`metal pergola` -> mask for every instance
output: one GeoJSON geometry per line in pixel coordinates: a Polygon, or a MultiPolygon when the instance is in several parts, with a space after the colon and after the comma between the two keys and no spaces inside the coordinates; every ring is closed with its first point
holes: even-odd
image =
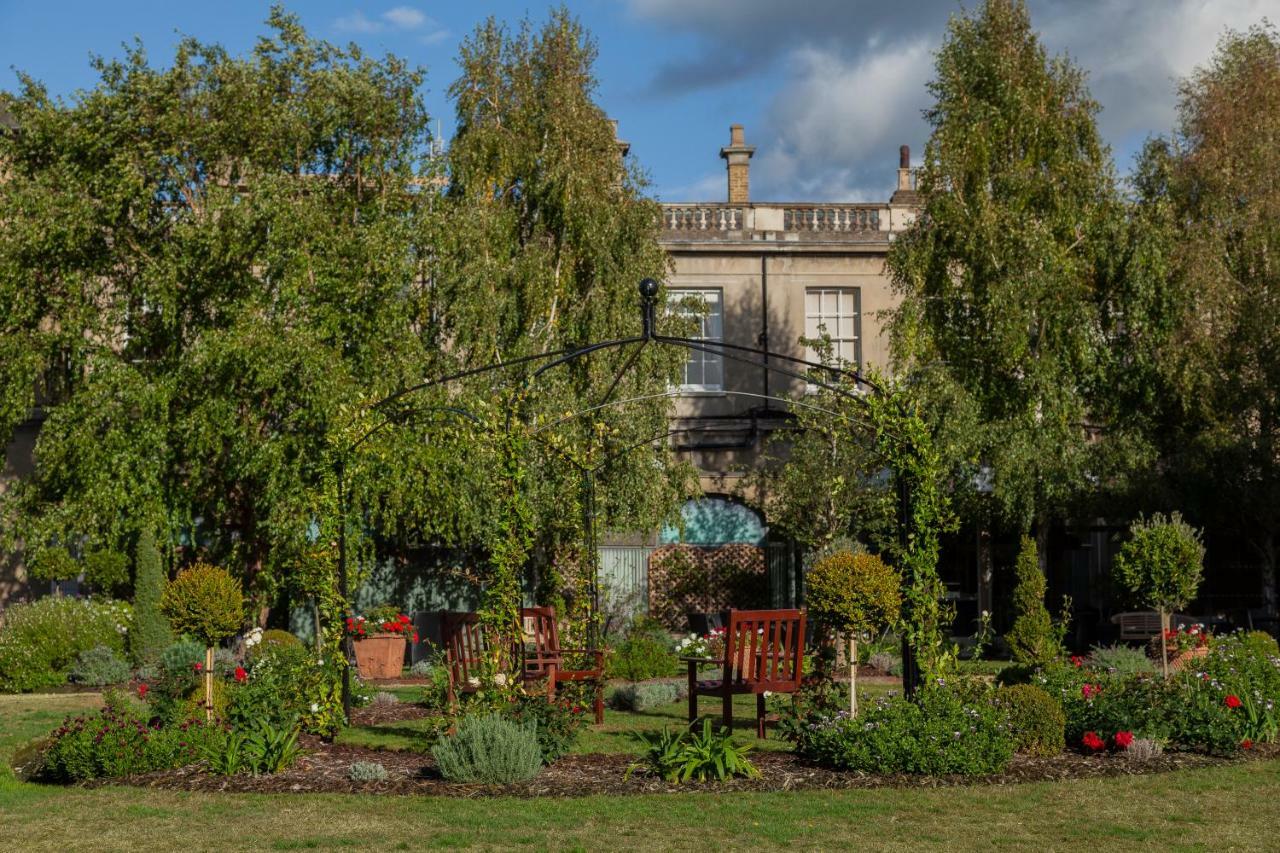
{"type": "MultiPolygon", "coordinates": [[[[381,430],[401,422],[409,415],[436,413],[460,417],[484,428],[483,420],[461,406],[436,405],[397,408],[403,401],[425,390],[479,376],[537,365],[522,381],[525,392],[536,392],[539,379],[554,369],[606,350],[633,347],[598,402],[528,431],[533,438],[554,427],[602,410],[659,398],[682,396],[678,390],[627,398],[613,399],[620,382],[647,346],[666,346],[715,355],[771,373],[798,380],[864,405],[864,394],[881,395],[885,392],[854,369],[822,363],[762,348],[659,334],[657,327],[656,307],[660,284],[650,277],[639,282],[641,334],[524,356],[461,371],[402,388],[369,406],[382,419],[340,452],[335,462],[339,516],[338,549],[338,582],[344,606],[350,604],[346,534],[348,507],[345,477],[348,457],[381,430]]],[[[561,458],[576,468],[581,478],[585,550],[591,561],[589,569],[591,599],[588,644],[593,649],[598,641],[599,581],[595,481],[598,472],[627,453],[676,435],[701,429],[690,427],[668,430],[615,451],[593,466],[586,466],[561,452],[561,458]]],[[[724,395],[780,403],[784,406],[814,410],[851,423],[863,423],[854,418],[804,401],[768,394],[726,390],[724,395]]],[[[897,477],[899,535],[905,547],[910,498],[908,483],[897,477]]],[[[909,688],[918,681],[917,662],[904,643],[904,682],[909,688]]],[[[350,667],[343,668],[343,709],[350,714],[350,667]]],[[[514,412],[507,411],[506,430],[511,430],[514,412]]]]}

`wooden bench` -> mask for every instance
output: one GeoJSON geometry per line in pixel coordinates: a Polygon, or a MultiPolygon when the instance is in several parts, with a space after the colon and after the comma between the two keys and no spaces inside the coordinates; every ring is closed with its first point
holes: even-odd
{"type": "Polygon", "coordinates": [[[802,679],[806,611],[793,610],[729,610],[726,622],[724,655],[722,659],[684,658],[688,665],[689,700],[688,713],[690,723],[696,720],[698,696],[716,696],[721,698],[723,726],[733,731],[733,695],[743,694],[756,695],[757,737],[765,738],[766,693],[795,693],[802,679]],[[721,679],[698,681],[698,667],[702,662],[721,666],[721,679]]]}
{"type": "MultiPolygon", "coordinates": [[[[1140,611],[1115,614],[1110,621],[1119,627],[1118,639],[1122,642],[1134,641],[1146,642],[1160,635],[1162,630],[1160,616],[1157,611],[1140,611]]],[[[1180,614],[1171,614],[1170,627],[1193,624],[1195,620],[1188,616],[1180,614]]]]}
{"type": "MultiPolygon", "coordinates": [[[[546,680],[548,699],[554,700],[558,684],[574,682],[595,682],[593,707],[595,723],[603,723],[604,650],[566,649],[560,647],[554,607],[522,608],[521,614],[526,636],[515,653],[522,662],[522,676],[526,685],[546,680]],[[565,654],[591,655],[593,665],[585,669],[572,669],[565,664],[565,654]]],[[[442,611],[440,615],[441,637],[448,675],[448,701],[455,705],[458,694],[474,692],[480,687],[478,677],[488,645],[477,613],[471,612],[442,611]]]]}

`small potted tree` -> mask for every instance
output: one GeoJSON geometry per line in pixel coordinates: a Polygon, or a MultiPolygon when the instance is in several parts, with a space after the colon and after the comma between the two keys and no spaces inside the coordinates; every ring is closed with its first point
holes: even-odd
{"type": "Polygon", "coordinates": [[[1186,606],[1195,596],[1202,577],[1204,550],[1199,530],[1186,523],[1176,511],[1169,517],[1157,513],[1148,520],[1140,517],[1130,528],[1130,539],[1124,543],[1114,561],[1113,572],[1118,585],[1125,590],[1140,604],[1154,609],[1159,613],[1161,626],[1160,642],[1163,674],[1168,677],[1169,667],[1167,639],[1171,612],[1186,606]]]}
{"type": "Polygon", "coordinates": [[[400,676],[404,662],[407,642],[418,642],[418,635],[409,616],[390,606],[382,606],[372,610],[368,615],[347,617],[346,629],[353,642],[358,674],[365,679],[392,679],[400,676]]]}
{"type": "Polygon", "coordinates": [[[824,630],[842,635],[847,639],[850,674],[850,715],[856,716],[857,637],[861,633],[879,630],[896,622],[901,608],[900,578],[896,572],[876,555],[840,551],[817,561],[806,577],[806,596],[809,609],[824,630]]]}
{"type": "Polygon", "coordinates": [[[204,670],[204,704],[207,720],[213,720],[213,688],[214,650],[219,643],[235,635],[242,625],[244,605],[240,584],[223,569],[204,563],[197,563],[182,572],[166,586],[161,601],[161,610],[175,632],[188,635],[203,643],[206,648],[204,670]]]}

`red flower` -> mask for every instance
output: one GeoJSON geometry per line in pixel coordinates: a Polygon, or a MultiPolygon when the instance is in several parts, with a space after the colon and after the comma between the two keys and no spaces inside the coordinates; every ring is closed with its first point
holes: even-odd
{"type": "Polygon", "coordinates": [[[1134,737],[1131,731],[1120,731],[1115,734],[1114,739],[1116,746],[1122,749],[1128,749],[1134,739],[1134,737]]]}
{"type": "Polygon", "coordinates": [[[354,627],[354,618],[348,617],[346,620],[346,625],[349,631],[354,627]]]}
{"type": "Polygon", "coordinates": [[[1084,699],[1089,700],[1092,696],[1096,695],[1100,692],[1100,688],[1096,685],[1085,683],[1081,688],[1084,699]]]}
{"type": "Polygon", "coordinates": [[[140,699],[145,699],[146,695],[149,690],[149,686],[145,683],[140,683],[137,688],[137,694],[140,699]]]}
{"type": "Polygon", "coordinates": [[[415,631],[412,636],[412,642],[416,644],[417,643],[419,642],[419,634],[415,631]]]}
{"type": "Polygon", "coordinates": [[[1225,697],[1225,703],[1228,708],[1234,709],[1240,707],[1241,701],[1235,694],[1230,694],[1225,697]]]}
{"type": "Polygon", "coordinates": [[[196,662],[193,664],[193,668],[196,673],[202,672],[203,668],[202,664],[200,662],[196,662]]]}
{"type": "Polygon", "coordinates": [[[1246,738],[1241,741],[1240,745],[1242,749],[1249,750],[1253,748],[1253,743],[1251,739],[1246,738]]]}
{"type": "Polygon", "coordinates": [[[1071,663],[1077,668],[1082,667],[1084,663],[1084,659],[1078,655],[1072,655],[1070,659],[1071,663]]]}
{"type": "Polygon", "coordinates": [[[239,683],[244,683],[247,679],[247,672],[243,667],[237,666],[234,672],[234,678],[239,683]]]}
{"type": "Polygon", "coordinates": [[[398,618],[401,623],[407,624],[411,621],[409,616],[404,614],[400,614],[398,618]]]}
{"type": "Polygon", "coordinates": [[[1085,748],[1093,752],[1099,752],[1105,748],[1105,743],[1094,731],[1088,731],[1083,734],[1082,743],[1085,748]]]}

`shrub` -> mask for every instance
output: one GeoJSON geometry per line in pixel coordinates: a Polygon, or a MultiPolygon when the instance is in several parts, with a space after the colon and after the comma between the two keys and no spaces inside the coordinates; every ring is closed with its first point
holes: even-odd
{"type": "Polygon", "coordinates": [[[850,713],[856,716],[857,637],[859,633],[868,632],[892,625],[897,620],[901,606],[901,581],[896,572],[875,555],[842,551],[818,560],[805,578],[806,597],[809,608],[823,630],[845,635],[849,643],[850,713]]]}
{"type": "Polygon", "coordinates": [[[324,736],[335,734],[342,725],[341,688],[341,670],[344,663],[339,656],[320,660],[304,645],[264,645],[247,664],[244,682],[233,687],[227,712],[229,721],[236,727],[246,727],[259,720],[266,720],[279,727],[295,720],[307,732],[324,736]]]}
{"type": "Polygon", "coordinates": [[[297,740],[299,732],[295,722],[278,726],[261,719],[246,729],[232,729],[224,738],[206,744],[202,750],[210,771],[222,775],[233,775],[246,771],[256,775],[277,773],[290,767],[303,752],[297,740]]]}
{"type": "Polygon", "coordinates": [[[645,682],[622,685],[614,689],[610,697],[610,703],[615,709],[636,712],[645,712],[659,706],[674,703],[684,697],[685,693],[680,684],[669,682],[645,682]]]}
{"type": "Polygon", "coordinates": [[[664,627],[651,620],[637,620],[623,642],[607,656],[607,677],[624,679],[634,682],[653,678],[666,677],[678,674],[680,662],[670,647],[670,638],[664,627]]]}
{"type": "Polygon", "coordinates": [[[1177,680],[1184,689],[1194,692],[1194,704],[1216,735],[1206,739],[1223,748],[1228,748],[1245,740],[1256,742],[1273,742],[1280,733],[1280,657],[1273,652],[1274,642],[1268,643],[1251,634],[1239,633],[1218,638],[1206,656],[1198,661],[1193,668],[1184,669],[1177,680]],[[1229,702],[1228,697],[1235,697],[1236,702],[1229,702]]]}
{"type": "Polygon", "coordinates": [[[260,643],[262,647],[274,646],[303,646],[302,641],[295,635],[289,631],[278,629],[268,629],[262,633],[260,643]]]}
{"type": "Polygon", "coordinates": [[[172,630],[160,608],[166,577],[153,530],[145,527],[139,536],[135,551],[134,614],[134,625],[130,637],[130,653],[135,664],[140,666],[153,663],[161,652],[173,642],[172,630]]]}
{"type": "Polygon", "coordinates": [[[52,732],[42,760],[41,775],[51,781],[76,782],[97,778],[123,776],[184,766],[198,760],[209,745],[220,742],[223,734],[220,728],[195,720],[175,726],[152,727],[118,695],[108,693],[105,706],[99,713],[67,719],[62,726],[52,732]]]}
{"type": "Polygon", "coordinates": [[[444,778],[452,782],[494,784],[508,784],[532,779],[541,769],[543,761],[534,722],[518,723],[497,714],[465,716],[458,725],[456,733],[445,737],[435,744],[432,754],[438,768],[444,778]]]}
{"type": "Polygon", "coordinates": [[[1062,705],[1041,688],[1030,684],[999,688],[995,693],[995,703],[1005,714],[1017,751],[1039,756],[1057,755],[1063,751],[1066,720],[1062,705]]]}
{"type": "Polygon", "coordinates": [[[351,764],[348,773],[350,779],[354,782],[373,782],[384,781],[389,777],[386,768],[380,763],[359,761],[351,764]]]}
{"type": "Polygon", "coordinates": [[[813,721],[836,717],[847,702],[843,689],[830,678],[820,677],[804,677],[798,690],[789,697],[780,696],[775,699],[775,708],[778,718],[776,732],[779,737],[797,744],[802,740],[809,724],[813,721]]]}
{"type": "Polygon", "coordinates": [[[1045,665],[1059,658],[1062,653],[1060,639],[1045,605],[1046,585],[1045,578],[1039,567],[1035,540],[1023,535],[1015,567],[1016,583],[1013,595],[1014,622],[1005,637],[1015,663],[1032,666],[1045,665]]]}
{"type": "Polygon", "coordinates": [[[1090,653],[1087,664],[1092,668],[1122,675],[1130,675],[1154,672],[1154,666],[1151,660],[1142,650],[1121,644],[1109,646],[1094,646],[1090,653]]]}
{"type": "Polygon", "coordinates": [[[704,719],[702,727],[673,732],[667,727],[660,733],[635,732],[634,736],[644,748],[643,757],[628,768],[627,775],[637,770],[649,771],[670,783],[721,781],[738,776],[753,778],[759,775],[759,770],[745,757],[751,746],[737,746],[732,743],[730,731],[723,727],[713,730],[709,719],[704,719]]]}
{"type": "Polygon", "coordinates": [[[165,589],[161,601],[161,610],[177,632],[191,636],[209,648],[236,634],[243,621],[243,596],[238,582],[223,569],[202,563],[198,563],[181,572],[165,589]]]}
{"type": "Polygon", "coordinates": [[[1275,637],[1263,631],[1256,630],[1243,633],[1239,640],[1242,649],[1262,657],[1280,657],[1280,646],[1275,637]]]}
{"type": "MultiPolygon", "coordinates": [[[[1168,517],[1158,513],[1147,520],[1140,518],[1130,527],[1130,539],[1124,543],[1113,561],[1113,573],[1118,586],[1129,594],[1138,604],[1156,609],[1161,615],[1162,628],[1168,629],[1168,614],[1185,606],[1195,595],[1201,579],[1204,553],[1200,532],[1185,522],[1177,512],[1168,517]]],[[[1163,672],[1168,675],[1167,652],[1162,649],[1163,672]]]]}
{"type": "Polygon", "coordinates": [[[375,693],[372,699],[371,704],[378,706],[387,706],[399,704],[400,700],[396,694],[386,691],[380,691],[375,693]]]}
{"type": "Polygon", "coordinates": [[[431,678],[436,667],[432,661],[423,659],[412,664],[409,670],[411,676],[417,678],[431,678]]]}
{"type": "Polygon", "coordinates": [[[969,703],[945,686],[930,686],[918,691],[911,700],[885,696],[855,721],[843,714],[814,720],[803,731],[797,750],[806,757],[831,768],[877,773],[952,774],[972,775],[999,772],[1007,765],[1015,746],[1003,713],[989,699],[969,703]]]}
{"type": "Polygon", "coordinates": [[[120,684],[128,680],[130,675],[129,665],[117,652],[104,644],[80,653],[70,673],[71,680],[77,683],[98,687],[120,684]]]}
{"type": "Polygon", "coordinates": [[[872,667],[891,676],[901,676],[903,669],[902,659],[900,655],[886,652],[877,652],[869,657],[868,664],[872,667]]]}
{"type": "Polygon", "coordinates": [[[105,646],[118,653],[123,651],[132,612],[126,603],[114,601],[99,602],[52,595],[29,603],[12,605],[5,612],[5,623],[0,629],[0,692],[28,692],[57,686],[66,682],[70,671],[81,653],[99,646],[105,646]]]}
{"type": "Polygon", "coordinates": [[[530,693],[517,693],[504,711],[504,715],[518,724],[533,724],[536,728],[537,738],[544,763],[550,764],[571,749],[586,724],[586,707],[563,692],[556,701],[548,701],[546,695],[540,692],[530,693]]]}

